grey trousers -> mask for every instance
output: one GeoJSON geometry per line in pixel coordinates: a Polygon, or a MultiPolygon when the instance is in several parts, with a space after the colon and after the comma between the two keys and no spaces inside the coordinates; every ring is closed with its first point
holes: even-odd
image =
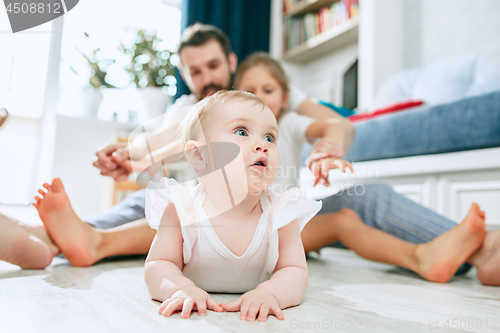
{"type": "MultiPolygon", "coordinates": [[[[344,191],[324,199],[322,208],[318,214],[332,213],[344,208],[348,208],[356,212],[364,223],[408,242],[415,244],[428,242],[445,232],[454,227],[456,223],[414,202],[395,192],[390,186],[383,184],[364,184],[362,192],[359,186],[356,191],[344,191]]],[[[140,219],[145,218],[145,191],[141,190],[134,193],[118,204],[102,212],[86,217],[84,221],[98,228],[107,229],[140,219]]],[[[470,270],[471,266],[465,262],[455,274],[464,274],[470,270]]]]}

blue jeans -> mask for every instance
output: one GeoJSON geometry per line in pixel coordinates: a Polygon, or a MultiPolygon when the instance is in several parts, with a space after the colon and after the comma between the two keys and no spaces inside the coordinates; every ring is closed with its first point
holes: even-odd
{"type": "MultiPolygon", "coordinates": [[[[456,223],[414,202],[395,192],[390,186],[383,184],[364,184],[364,192],[357,188],[358,196],[353,189],[347,190],[324,199],[322,208],[318,214],[332,213],[344,208],[348,208],[356,212],[364,223],[408,242],[415,244],[428,242],[454,227],[456,223]]],[[[84,221],[98,228],[107,229],[137,220],[145,218],[144,208],[145,204],[145,191],[141,190],[133,193],[120,203],[102,212],[86,217],[84,221]]],[[[465,262],[455,274],[465,274],[470,270],[471,266],[465,262]]]]}

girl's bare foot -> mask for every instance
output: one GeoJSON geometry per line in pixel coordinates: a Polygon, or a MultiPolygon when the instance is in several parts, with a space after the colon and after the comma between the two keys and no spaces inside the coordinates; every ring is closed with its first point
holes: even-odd
{"type": "Polygon", "coordinates": [[[454,275],[460,266],[480,247],[484,240],[486,235],[485,214],[482,212],[477,204],[473,203],[466,217],[460,224],[428,243],[418,245],[416,254],[419,265],[418,273],[427,280],[434,282],[448,282],[454,275]]]}
{"type": "Polygon", "coordinates": [[[478,278],[484,285],[500,286],[500,230],[488,231],[484,241],[480,249],[474,254],[472,256],[468,262],[477,267],[478,274],[478,278]]]}
{"type": "Polygon", "coordinates": [[[49,266],[54,256],[58,254],[58,249],[51,241],[46,232],[42,231],[43,227],[31,226],[25,224],[13,218],[0,214],[0,249],[0,260],[6,261],[25,269],[42,269],[49,266]]]}
{"type": "Polygon", "coordinates": [[[89,266],[100,259],[97,254],[98,247],[100,243],[100,235],[89,225],[83,222],[72,209],[69,199],[59,178],[55,178],[50,186],[46,182],[43,186],[45,190],[40,189],[39,192],[43,197],[37,196],[34,205],[38,212],[45,226],[48,233],[57,246],[73,266],[89,266]]]}

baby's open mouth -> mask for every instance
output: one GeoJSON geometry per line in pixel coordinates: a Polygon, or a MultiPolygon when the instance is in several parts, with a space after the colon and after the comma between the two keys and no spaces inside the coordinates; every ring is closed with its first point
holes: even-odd
{"type": "Polygon", "coordinates": [[[265,171],[268,164],[268,159],[265,157],[259,157],[251,166],[252,168],[257,170],[261,172],[265,171]]]}

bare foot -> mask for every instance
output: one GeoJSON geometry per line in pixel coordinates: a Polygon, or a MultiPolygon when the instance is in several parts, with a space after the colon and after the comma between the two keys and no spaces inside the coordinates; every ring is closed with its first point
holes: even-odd
{"type": "Polygon", "coordinates": [[[89,225],[83,222],[76,214],[72,208],[69,199],[59,178],[55,178],[50,186],[46,182],[43,186],[46,191],[40,189],[39,192],[43,197],[35,197],[36,202],[33,204],[37,210],[45,226],[48,233],[59,249],[73,266],[90,266],[98,260],[97,249],[100,242],[100,235],[89,225]]]}
{"type": "Polygon", "coordinates": [[[58,249],[51,241],[47,233],[43,231],[43,227],[31,226],[25,224],[13,218],[0,214],[0,245],[0,259],[21,267],[25,269],[42,269],[49,266],[54,256],[58,254],[58,249]]]}
{"type": "Polygon", "coordinates": [[[477,204],[473,203],[466,217],[460,224],[428,243],[422,244],[417,247],[417,259],[419,263],[419,269],[418,273],[427,280],[434,282],[448,282],[454,275],[460,266],[480,247],[484,240],[486,235],[485,224],[485,216],[477,204]]]}
{"type": "Polygon", "coordinates": [[[478,274],[478,278],[484,285],[500,286],[500,230],[488,231],[481,248],[474,254],[472,256],[468,262],[477,267],[478,274]]]}

